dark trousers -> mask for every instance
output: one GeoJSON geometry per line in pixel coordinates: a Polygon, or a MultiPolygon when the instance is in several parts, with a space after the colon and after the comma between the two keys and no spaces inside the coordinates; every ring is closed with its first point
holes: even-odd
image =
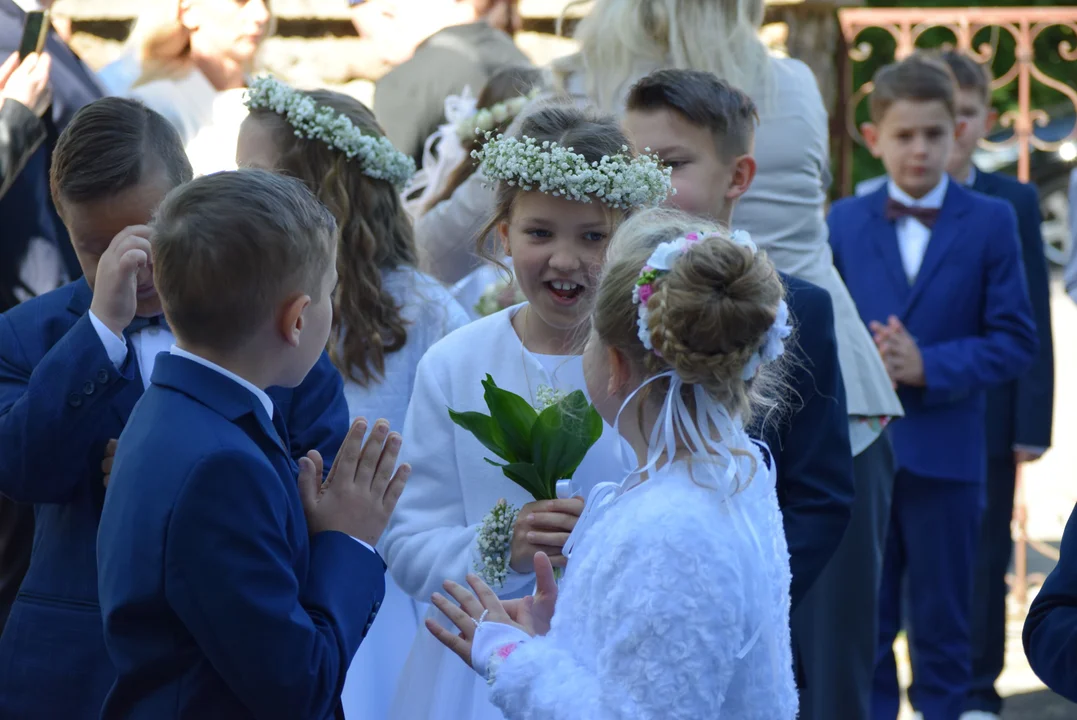
{"type": "Polygon", "coordinates": [[[972,614],[972,678],[965,709],[1001,714],[1003,703],[995,688],[995,683],[1003,671],[1005,662],[1007,574],[1013,550],[1011,526],[1015,488],[1016,468],[1011,455],[999,458],[990,458],[987,467],[986,502],[982,520],[974,582],[974,602],[972,614]]]}
{"type": "Polygon", "coordinates": [[[0,494],[0,634],[3,629],[19,588],[29,566],[34,530],[34,517],[33,506],[16,503],[0,494]]]}
{"type": "Polygon", "coordinates": [[[854,459],[855,496],[848,528],[832,558],[806,594],[791,619],[793,642],[798,651],[803,675],[799,716],[801,720],[867,720],[870,716],[871,693],[878,638],[878,596],[894,478],[893,456],[888,436],[884,434],[854,459]]]}
{"type": "Polygon", "coordinates": [[[899,712],[900,696],[896,664],[892,645],[902,625],[903,590],[907,582],[910,654],[912,658],[913,682],[909,690],[910,703],[928,720],[959,720],[971,680],[970,618],[971,614],[973,574],[983,506],[983,485],[920,477],[900,469],[896,474],[879,601],[879,639],[872,702],[873,720],[895,720],[899,712]]]}

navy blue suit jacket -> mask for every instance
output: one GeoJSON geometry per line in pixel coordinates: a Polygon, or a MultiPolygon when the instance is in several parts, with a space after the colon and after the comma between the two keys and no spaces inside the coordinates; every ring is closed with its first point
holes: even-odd
{"type": "Polygon", "coordinates": [[[897,316],[915,339],[923,359],[926,388],[902,386],[897,390],[907,415],[890,426],[897,467],[924,477],[977,482],[985,478],[985,393],[988,388],[1015,379],[1030,367],[1039,346],[1023,269],[1014,210],[1008,203],[981,195],[950,182],[915,282],[910,285],[902,265],[895,224],[884,217],[888,191],[885,186],[865,196],[840,200],[831,209],[829,221],[834,260],[866,324],[897,316]]]}
{"type": "Polygon", "coordinates": [[[1011,458],[1014,445],[1047,449],[1050,445],[1052,433],[1054,380],[1053,343],[1051,320],[1049,276],[1041,232],[1042,219],[1037,188],[1006,175],[977,171],[972,188],[978,192],[1008,201],[1016,212],[1023,261],[1033,314],[1039,338],[1039,349],[1031,368],[1015,380],[992,388],[987,394],[987,448],[989,457],[1011,458]]]}
{"type": "Polygon", "coordinates": [[[156,360],[151,383],[120,438],[98,537],[99,587],[106,643],[119,675],[100,716],[105,720],[137,720],[270,718],[316,720],[335,716],[347,669],[384,597],[384,564],[378,555],[343,533],[325,531],[310,538],[297,485],[297,468],[289,452],[283,423],[273,423],[255,394],[216,371],[186,358],[162,354],[156,360]]]}
{"type": "MultiPolygon", "coordinates": [[[[0,492],[16,500],[35,504],[35,535],[31,563],[0,641],[0,717],[24,720],[62,718],[66,720],[95,719],[116,676],[104,645],[97,589],[96,537],[105,494],[100,467],[108,439],[119,437],[144,389],[134,351],[117,371],[87,316],[92,294],[84,278],[0,314],[0,492]]],[[[270,392],[292,432],[291,453],[295,458],[316,447],[330,463],[348,428],[348,415],[339,374],[324,355],[303,384],[294,390],[274,389],[270,392]]]]}
{"type": "Polygon", "coordinates": [[[1059,562],[1047,578],[1032,604],[1024,625],[1023,638],[1025,653],[1034,672],[1050,689],[1073,702],[1077,702],[1077,507],[1068,520],[1061,544],[1059,562]]]}
{"type": "Polygon", "coordinates": [[[795,608],[819,575],[841,542],[850,519],[854,493],[853,467],[845,393],[838,357],[832,304],[828,293],[815,285],[783,274],[788,304],[797,330],[796,341],[786,348],[790,356],[790,412],[777,421],[765,423],[763,436],[777,463],[777,489],[789,551],[792,576],[791,605],[795,608]]]}

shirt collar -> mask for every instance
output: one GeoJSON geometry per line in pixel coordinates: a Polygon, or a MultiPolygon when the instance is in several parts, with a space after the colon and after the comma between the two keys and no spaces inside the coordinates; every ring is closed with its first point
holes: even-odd
{"type": "Polygon", "coordinates": [[[969,173],[967,178],[964,184],[968,187],[972,187],[975,183],[977,178],[978,173],[976,168],[974,165],[970,165],[969,173]]]}
{"type": "Polygon", "coordinates": [[[274,413],[274,404],[266,392],[238,375],[210,361],[184,350],[175,345],[171,345],[170,354],[185,358],[215,371],[236,382],[255,395],[264,407],[271,421],[274,413]]]}
{"type": "Polygon", "coordinates": [[[948,188],[949,176],[944,173],[939,183],[930,191],[919,199],[915,199],[899,188],[892,180],[888,180],[888,194],[894,200],[909,207],[913,207],[937,209],[941,208],[948,188]]]}

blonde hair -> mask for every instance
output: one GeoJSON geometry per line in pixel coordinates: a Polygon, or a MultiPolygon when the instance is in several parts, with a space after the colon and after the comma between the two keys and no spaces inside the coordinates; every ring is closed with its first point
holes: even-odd
{"type": "MultiPolygon", "coordinates": [[[[608,250],[606,265],[600,281],[594,314],[594,329],[603,344],[617,349],[648,377],[673,370],[684,383],[684,398],[691,408],[693,397],[690,386],[701,386],[709,396],[747,424],[756,413],[777,408],[782,367],[765,364],[751,381],[742,379],[743,368],[764,343],[766,333],[774,323],[785,289],[773,264],[762,251],[756,253],[731,241],[727,230],[676,210],[654,209],[637,213],[617,230],[608,250]],[[658,244],[671,241],[692,232],[719,233],[720,237],[706,239],[692,246],[654,285],[654,292],[647,304],[653,351],[645,349],[638,335],[638,307],[633,301],[633,291],[642,268],[658,244]]],[[[658,381],[656,390],[664,396],[669,381],[658,381]]]]}
{"type": "MultiPolygon", "coordinates": [[[[408,324],[398,303],[382,280],[382,271],[418,265],[413,228],[396,188],[388,181],[365,175],[361,163],[320,140],[300,137],[285,117],[267,108],[251,109],[251,117],[271,132],[277,152],[276,169],[305,183],[334,215],[340,229],[337,257],[339,285],[334,297],[334,313],[328,351],[334,364],[342,374],[365,388],[384,377],[386,356],[406,346],[408,324]]],[[[369,109],[358,100],[338,92],[315,90],[303,93],[319,106],[329,107],[349,119],[364,135],[384,137],[384,132],[369,109]]]]}
{"type": "MultiPolygon", "coordinates": [[[[763,106],[767,102],[771,74],[768,50],[757,34],[764,18],[764,0],[599,0],[573,33],[581,48],[577,61],[582,60],[587,96],[605,112],[619,112],[626,93],[641,62],[656,68],[685,69],[710,72],[732,86],[742,89],[763,106]]],[[[557,68],[566,70],[566,64],[558,63],[557,68]]]]}
{"type": "MultiPolygon", "coordinates": [[[[150,0],[137,17],[125,42],[125,50],[137,60],[141,69],[140,74],[131,87],[137,87],[157,80],[181,78],[193,68],[190,43],[191,32],[180,20],[181,0],[150,0]]],[[[266,7],[270,14],[270,20],[265,37],[272,35],[275,29],[275,21],[270,4],[266,1],[266,7]]]]}

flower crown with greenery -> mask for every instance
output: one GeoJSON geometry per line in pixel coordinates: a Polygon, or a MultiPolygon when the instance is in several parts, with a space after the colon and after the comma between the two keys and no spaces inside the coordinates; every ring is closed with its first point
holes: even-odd
{"type": "Polygon", "coordinates": [[[518,138],[486,132],[486,146],[472,152],[472,157],[479,161],[482,174],[489,180],[506,182],[527,191],[535,190],[555,196],[562,196],[578,202],[589,203],[592,195],[614,208],[626,209],[631,207],[658,206],[671,192],[671,169],[662,165],[657,157],[646,154],[632,156],[627,146],[622,146],[621,153],[590,162],[582,155],[551,141],[538,142],[527,136],[518,138]]]}
{"type": "Polygon", "coordinates": [[[509,121],[516,117],[527,105],[541,93],[541,88],[536,88],[528,94],[512,98],[495,104],[487,108],[476,109],[467,117],[456,124],[456,132],[460,142],[466,142],[474,138],[475,134],[490,132],[495,126],[509,121]]]}
{"type": "Polygon", "coordinates": [[[414,161],[396,148],[386,137],[362,133],[351,119],[331,108],[317,103],[305,93],[288,86],[269,76],[259,76],[252,81],[247,91],[246,106],[251,109],[268,109],[284,117],[294,130],[296,136],[319,141],[342,152],[350,159],[358,159],[363,174],[373,178],[387,181],[399,188],[415,173],[414,161]]]}

